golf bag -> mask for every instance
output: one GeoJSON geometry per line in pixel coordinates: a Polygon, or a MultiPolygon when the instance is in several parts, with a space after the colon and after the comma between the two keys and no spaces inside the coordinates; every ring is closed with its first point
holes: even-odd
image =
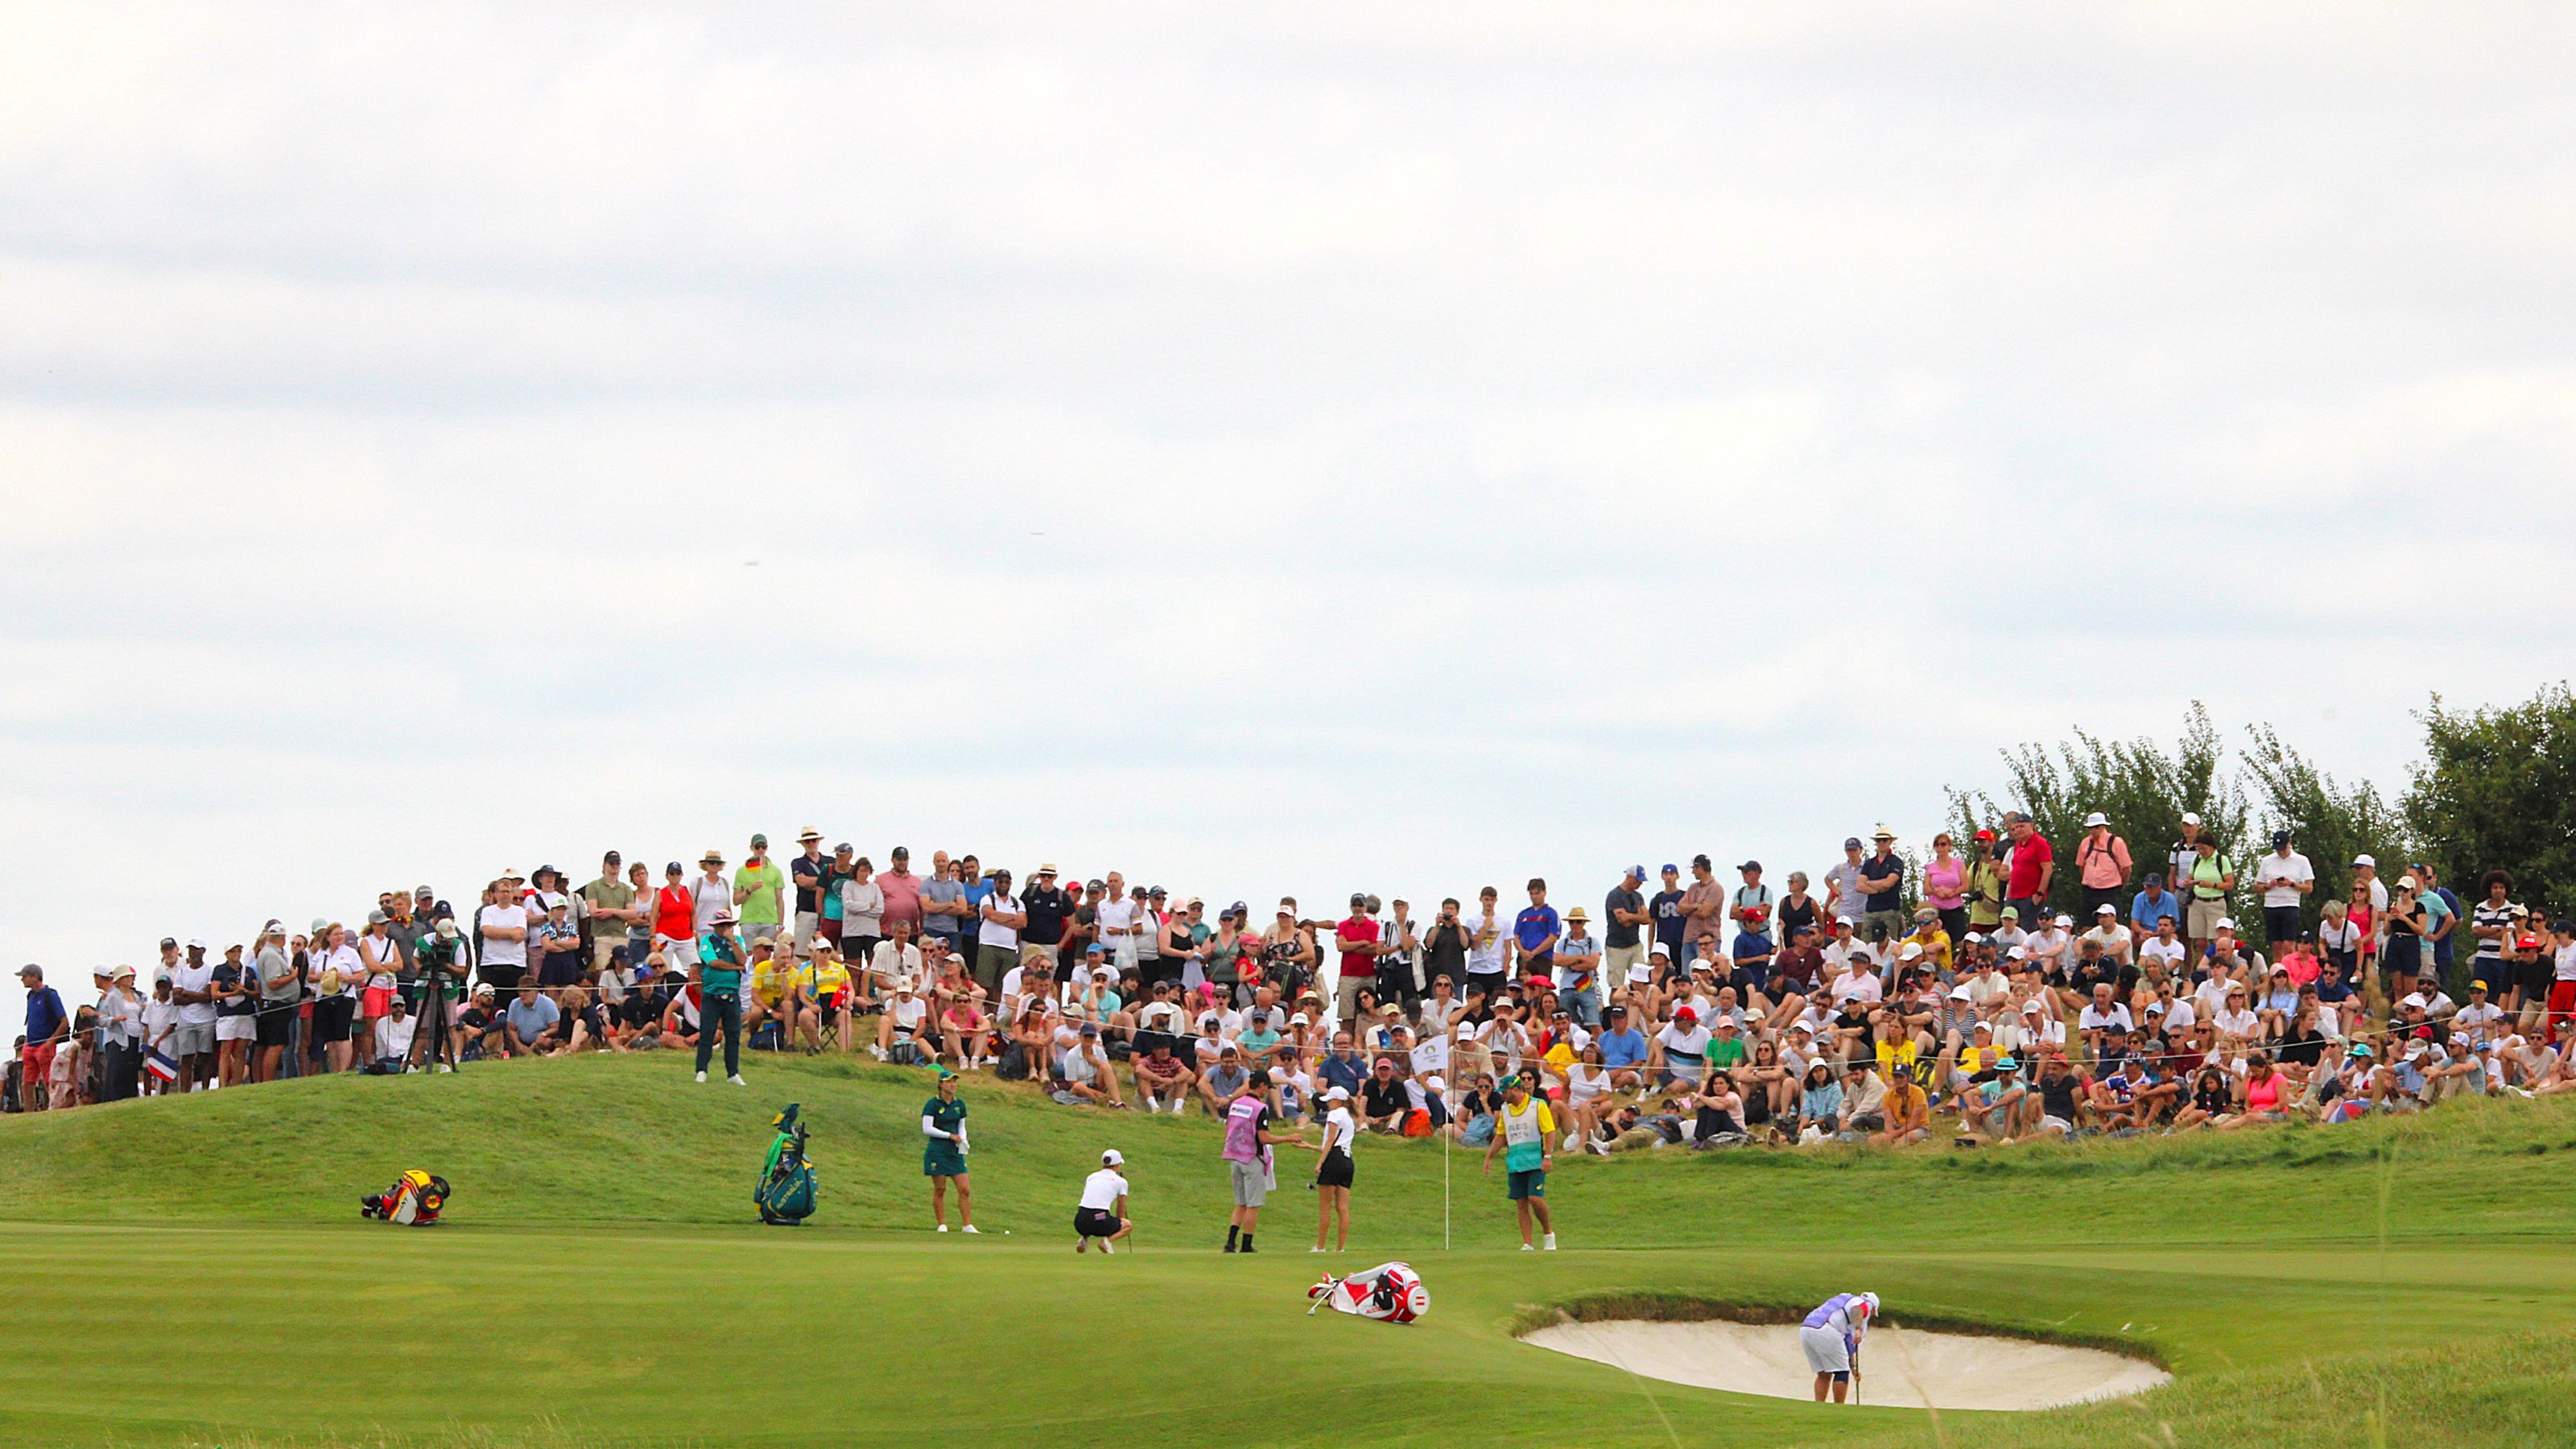
{"type": "Polygon", "coordinates": [[[384,1193],[361,1197],[362,1217],[380,1219],[400,1225],[429,1226],[437,1222],[452,1189],[445,1179],[418,1169],[405,1171],[384,1193]]]}
{"type": "Polygon", "coordinates": [[[779,1133],[769,1150],[754,1197],[764,1224],[797,1226],[814,1211],[816,1203],[816,1176],[805,1155],[808,1130],[798,1121],[799,1105],[790,1103],[773,1122],[779,1133]]]}
{"type": "Polygon", "coordinates": [[[1341,1312],[1393,1323],[1411,1323],[1425,1314],[1429,1306],[1429,1293],[1416,1272],[1403,1262],[1391,1262],[1338,1279],[1328,1276],[1308,1290],[1310,1299],[1322,1299],[1341,1312]]]}

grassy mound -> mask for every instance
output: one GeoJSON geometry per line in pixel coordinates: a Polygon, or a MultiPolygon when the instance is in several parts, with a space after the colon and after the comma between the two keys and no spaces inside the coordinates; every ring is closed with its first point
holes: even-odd
{"type": "Polygon", "coordinates": [[[1060,1108],[1024,1088],[969,1083],[980,1238],[929,1235],[917,1119],[925,1075],[864,1062],[756,1059],[750,1089],[693,1085],[679,1061],[646,1057],[488,1065],[455,1078],[331,1079],[0,1122],[0,1443],[359,1447],[913,1444],[1004,1439],[1099,1445],[1985,1445],[2096,1449],[2101,1445],[2567,1445],[2576,1374],[2576,1102],[2495,1103],[2352,1127],[1979,1151],[1646,1153],[1561,1163],[1549,1186],[1567,1252],[1521,1255],[1498,1180],[1432,1142],[1362,1141],[1352,1253],[1314,1259],[1305,1156],[1288,1155],[1256,1257],[1218,1256],[1228,1204],[1213,1122],[1060,1108]],[[1663,1302],[1790,1307],[1865,1286],[1887,1295],[1892,1318],[2111,1345],[2165,1362],[2178,1382],[2137,1399],[2020,1416],[1824,1408],[1661,1385],[1514,1342],[1513,1331],[1554,1314],[1663,1302]],[[772,1112],[802,1102],[824,1191],[815,1227],[760,1229],[748,1196],[772,1112]],[[1410,1258],[1432,1286],[1433,1314],[1407,1330],[1302,1309],[1315,1271],[1410,1258]],[[1127,1154],[1143,1251],[1109,1260],[1069,1252],[1074,1191],[1105,1145],[1127,1154]],[[353,1198],[417,1163],[457,1184],[452,1225],[421,1233],[359,1222],[353,1198]]]}

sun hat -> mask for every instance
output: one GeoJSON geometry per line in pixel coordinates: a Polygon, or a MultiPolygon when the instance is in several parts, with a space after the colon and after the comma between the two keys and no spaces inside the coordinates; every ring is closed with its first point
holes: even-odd
{"type": "Polygon", "coordinates": [[[2099,811],[2089,812],[2083,822],[2084,828],[2104,827],[2109,823],[2105,814],[2099,811]]]}

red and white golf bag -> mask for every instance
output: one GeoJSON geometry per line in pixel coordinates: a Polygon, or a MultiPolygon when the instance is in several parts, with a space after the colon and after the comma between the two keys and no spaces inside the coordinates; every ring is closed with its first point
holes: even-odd
{"type": "Polygon", "coordinates": [[[1409,1323],[1428,1313],[1429,1295],[1418,1274],[1407,1263],[1390,1262],[1338,1279],[1328,1276],[1308,1290],[1310,1299],[1322,1299],[1341,1312],[1396,1323],[1409,1323]]]}

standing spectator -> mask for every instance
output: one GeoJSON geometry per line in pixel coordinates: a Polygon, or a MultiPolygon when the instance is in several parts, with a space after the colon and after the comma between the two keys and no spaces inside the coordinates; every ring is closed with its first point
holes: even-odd
{"type": "MultiPolygon", "coordinates": [[[[1923,902],[1938,914],[1944,934],[1953,942],[1964,941],[1968,926],[1969,863],[1955,854],[1953,837],[1945,830],[1932,837],[1932,858],[1923,865],[1921,880],[1923,902]]],[[[1782,939],[1791,939],[1785,931],[1782,939]]]]}
{"type": "Polygon", "coordinates": [[[110,974],[110,984],[98,1007],[102,1065],[101,1075],[102,1101],[122,1101],[137,1096],[142,1060],[144,1029],[144,1003],[135,986],[135,972],[130,966],[118,966],[110,974]]]}
{"type": "Polygon", "coordinates": [[[2352,863],[2355,887],[2366,891],[2370,910],[2374,918],[2389,907],[2390,893],[2387,882],[2378,876],[2374,857],[2366,853],[2356,855],[2352,863]]]}
{"type": "Polygon", "coordinates": [[[1995,856],[1996,834],[1989,828],[1974,832],[1966,879],[1967,929],[1989,935],[2000,925],[2006,897],[2006,875],[2004,865],[1995,856]]]}
{"type": "Polygon", "coordinates": [[[1654,920],[1641,890],[1645,877],[1645,868],[1640,864],[1629,866],[1618,883],[1606,894],[1604,906],[1604,969],[1611,982],[1625,981],[1628,967],[1645,962],[1644,930],[1654,920]]]}
{"type": "Polygon", "coordinates": [[[603,856],[600,876],[580,889],[579,898],[590,941],[590,966],[594,972],[607,968],[612,953],[625,944],[640,914],[636,907],[637,888],[624,880],[621,853],[612,849],[603,856]]]}
{"type": "MultiPolygon", "coordinates": [[[[312,1044],[307,1056],[319,1056],[327,1073],[349,1070],[359,994],[365,979],[364,964],[341,923],[318,922],[310,972],[314,996],[312,1007],[312,1044]]],[[[187,1018],[186,975],[178,976],[183,1032],[187,1018]]]]}
{"type": "MultiPolygon", "coordinates": [[[[1688,919],[1682,911],[1686,893],[1679,883],[1679,866],[1667,862],[1660,871],[1662,888],[1651,900],[1649,908],[1654,924],[1654,942],[1664,953],[1669,961],[1685,961],[1685,936],[1688,919]]],[[[1618,973],[1618,979],[1625,980],[1625,969],[1618,973]]]]}
{"type": "Polygon", "coordinates": [[[1762,867],[1758,861],[1748,860],[1738,867],[1741,883],[1732,894],[1728,916],[1738,924],[1739,929],[1767,935],[1775,901],[1774,893],[1762,880],[1762,867]]]}
{"type": "MultiPolygon", "coordinates": [[[[651,885],[648,867],[639,860],[628,868],[627,885],[631,896],[625,927],[625,956],[629,972],[638,971],[654,953],[658,901],[657,890],[651,885]]],[[[422,914],[431,931],[435,931],[437,923],[429,907],[423,907],[422,914]]]]}
{"type": "Polygon", "coordinates": [[[821,850],[822,833],[816,828],[808,825],[798,835],[801,852],[791,863],[789,869],[795,896],[795,936],[799,947],[809,947],[817,934],[821,917],[821,881],[830,864],[821,850]]]}
{"type": "Polygon", "coordinates": [[[2235,885],[2235,864],[2220,852],[2216,841],[2205,835],[2197,835],[2192,843],[2196,858],[2185,881],[2185,933],[2196,954],[2215,936],[2217,923],[2228,915],[2227,900],[2235,885]]]}
{"type": "Polygon", "coordinates": [[[1514,925],[1514,935],[1516,966],[1512,974],[1523,978],[1548,974],[1553,967],[1554,950],[1562,929],[1562,923],[1556,911],[1546,903],[1546,882],[1534,877],[1526,884],[1530,905],[1518,913],[1514,925]]]}
{"type": "Polygon", "coordinates": [[[1340,953],[1338,978],[1335,990],[1336,1021],[1352,1022],[1356,1015],[1357,999],[1362,992],[1374,992],[1376,969],[1375,946],[1378,940],[1378,923],[1367,915],[1367,896],[1363,893],[1353,895],[1350,901],[1351,915],[1336,925],[1335,934],[1340,953]]]}
{"type": "Polygon", "coordinates": [[[237,944],[228,947],[223,960],[212,972],[212,991],[216,1005],[217,1073],[221,1086],[229,1088],[249,1081],[251,1046],[255,1037],[258,1003],[256,978],[242,960],[243,947],[237,944]]]}
{"type": "Polygon", "coordinates": [[[1600,1026],[1602,991],[1601,985],[1602,955],[1600,938],[1588,935],[1586,911],[1578,905],[1564,917],[1565,934],[1556,945],[1557,988],[1561,994],[1561,1007],[1573,1021],[1588,1029],[1600,1026]]]}
{"type": "Polygon", "coordinates": [[[1902,890],[1905,874],[1904,861],[1894,853],[1894,835],[1884,824],[1874,832],[1874,853],[1860,868],[1860,886],[1864,894],[1865,912],[1863,923],[1877,940],[1877,932],[1884,931],[1886,939],[1892,940],[1906,933],[1908,925],[1902,906],[1902,890]]]}
{"type": "Polygon", "coordinates": [[[661,955],[670,968],[681,969],[695,962],[695,913],[694,894],[688,882],[684,867],[677,861],[666,863],[664,884],[656,890],[652,907],[654,935],[648,955],[661,955]]]}
{"type": "Polygon", "coordinates": [[[843,958],[855,964],[871,960],[877,946],[884,937],[884,914],[886,899],[882,888],[876,881],[872,861],[861,855],[852,862],[849,876],[840,882],[841,919],[839,941],[843,958]]]}
{"type": "Polygon", "coordinates": [[[2005,815],[2006,830],[2012,842],[2006,875],[2006,906],[2016,909],[2019,921],[2036,922],[2046,919],[2045,903],[2055,877],[2054,849],[2027,814],[2016,811],[2005,815]]]}
{"type": "Polygon", "coordinates": [[[1028,921],[1022,902],[1011,893],[1012,875],[1007,869],[993,871],[986,894],[980,903],[975,974],[989,1001],[999,1001],[1004,974],[1019,969],[1021,929],[1028,921]]]}
{"type": "Polygon", "coordinates": [[[725,873],[726,860],[718,849],[710,846],[701,857],[702,874],[690,883],[692,928],[701,941],[711,933],[716,919],[721,916],[735,916],[732,886],[725,873]]]}
{"type": "Polygon", "coordinates": [[[1055,975],[1069,918],[1073,907],[1066,894],[1056,886],[1057,871],[1053,863],[1041,863],[1023,894],[1020,907],[1027,923],[1019,931],[1020,956],[1023,966],[1034,963],[1051,976],[1055,975]]]}
{"type": "Polygon", "coordinates": [[[2180,818],[2180,838],[2169,847],[2165,871],[2168,881],[2179,891],[2183,888],[2198,857],[2197,846],[2203,831],[2202,819],[2196,812],[2185,812],[2180,818]]]}
{"type": "MultiPolygon", "coordinates": [[[[477,980],[499,993],[514,992],[526,970],[530,921],[515,889],[520,882],[514,870],[506,870],[485,894],[485,902],[477,910],[475,925],[477,940],[477,980]]],[[[672,867],[675,879],[680,868],[675,863],[672,867]]]]}
{"type": "Polygon", "coordinates": [[[731,898],[747,942],[775,940],[783,928],[785,875],[768,856],[769,845],[765,834],[754,834],[750,839],[747,860],[733,873],[731,898]]]}
{"type": "Polygon", "coordinates": [[[2457,894],[2441,884],[2436,871],[2429,863],[2418,861],[2411,866],[2411,873],[2418,877],[2428,914],[2427,944],[2432,954],[2432,967],[2447,985],[2451,982],[2455,961],[2456,942],[2463,923],[2463,904],[2457,894]]]}
{"type": "Polygon", "coordinates": [[[2293,833],[2284,829],[2273,832],[2271,853],[2259,860],[2255,874],[2261,891],[2267,941],[2273,944],[2275,951],[2298,939],[2303,930],[2302,900],[2314,889],[2315,875],[2309,859],[2293,849],[2293,833]]]}
{"type": "MultiPolygon", "coordinates": [[[[1862,871],[1865,847],[1861,839],[1854,835],[1843,842],[1844,860],[1825,872],[1828,905],[1836,919],[1850,922],[1856,936],[1867,911],[1862,886],[1862,871]]],[[[1694,861],[1695,872],[1704,866],[1705,856],[1694,861]]],[[[1696,955],[1696,936],[1689,943],[1696,955]]]]}
{"type": "Polygon", "coordinates": [[[2522,1005],[2522,984],[2506,961],[2507,944],[2517,932],[2515,919],[2520,909],[2509,899],[2513,884],[2510,874],[2502,870],[2490,870],[2480,879],[2485,898],[2474,909],[2469,926],[2477,945],[2471,968],[2473,978],[2488,980],[2502,1010],[2509,1015],[2517,1013],[2522,1005]]]}
{"type": "Polygon", "coordinates": [[[1480,913],[1463,921],[1470,934],[1466,983],[1470,993],[1481,990],[1488,1002],[1498,995],[1508,974],[1508,957],[1512,923],[1500,915],[1497,888],[1489,885],[1480,890],[1480,913]]]}
{"type": "MultiPolygon", "coordinates": [[[[209,1088],[218,1076],[215,1025],[217,1013],[213,984],[213,967],[206,959],[206,944],[201,938],[190,941],[186,961],[172,970],[173,998],[179,1005],[178,1028],[171,1038],[170,1053],[181,1067],[180,1088],[183,1092],[209,1088]]],[[[345,944],[344,937],[335,937],[334,944],[345,944]]]]}
{"type": "Polygon", "coordinates": [[[270,919],[263,928],[253,961],[260,994],[255,1033],[257,1056],[254,1066],[254,1081],[275,1081],[294,1045],[294,1034],[302,992],[302,974],[286,950],[286,932],[281,922],[270,919]]]}
{"type": "Polygon", "coordinates": [[[2126,893],[2133,862],[2127,841],[2113,832],[2104,813],[2097,811],[2088,814],[2084,822],[2085,831],[2076,848],[2080,885],[2082,889],[2083,919],[2091,920],[2105,903],[2113,906],[2116,912],[2120,897],[2126,893]]]}
{"type": "Polygon", "coordinates": [[[1398,1006],[1409,1015],[1421,1000],[1422,984],[1420,969],[1422,946],[1418,923],[1411,917],[1409,902],[1400,898],[1392,901],[1392,916],[1381,924],[1377,950],[1379,994],[1381,1002],[1398,1006]]]}
{"type": "Polygon", "coordinates": [[[880,930],[889,931],[898,922],[908,925],[915,940],[921,935],[925,917],[922,908],[922,879],[911,870],[909,847],[898,845],[891,851],[888,868],[877,876],[876,883],[883,898],[880,930]]]}
{"type": "Polygon", "coordinates": [[[919,903],[925,940],[936,937],[952,955],[971,960],[971,954],[965,947],[964,935],[970,918],[970,908],[965,904],[965,888],[955,877],[955,869],[944,850],[933,854],[931,876],[921,884],[919,903]]]}
{"type": "Polygon", "coordinates": [[[58,991],[45,983],[42,967],[29,963],[18,974],[26,991],[24,1043],[20,1049],[22,1106],[29,1111],[46,1110],[47,1088],[56,1054],[70,1036],[71,1020],[58,991]]]}

